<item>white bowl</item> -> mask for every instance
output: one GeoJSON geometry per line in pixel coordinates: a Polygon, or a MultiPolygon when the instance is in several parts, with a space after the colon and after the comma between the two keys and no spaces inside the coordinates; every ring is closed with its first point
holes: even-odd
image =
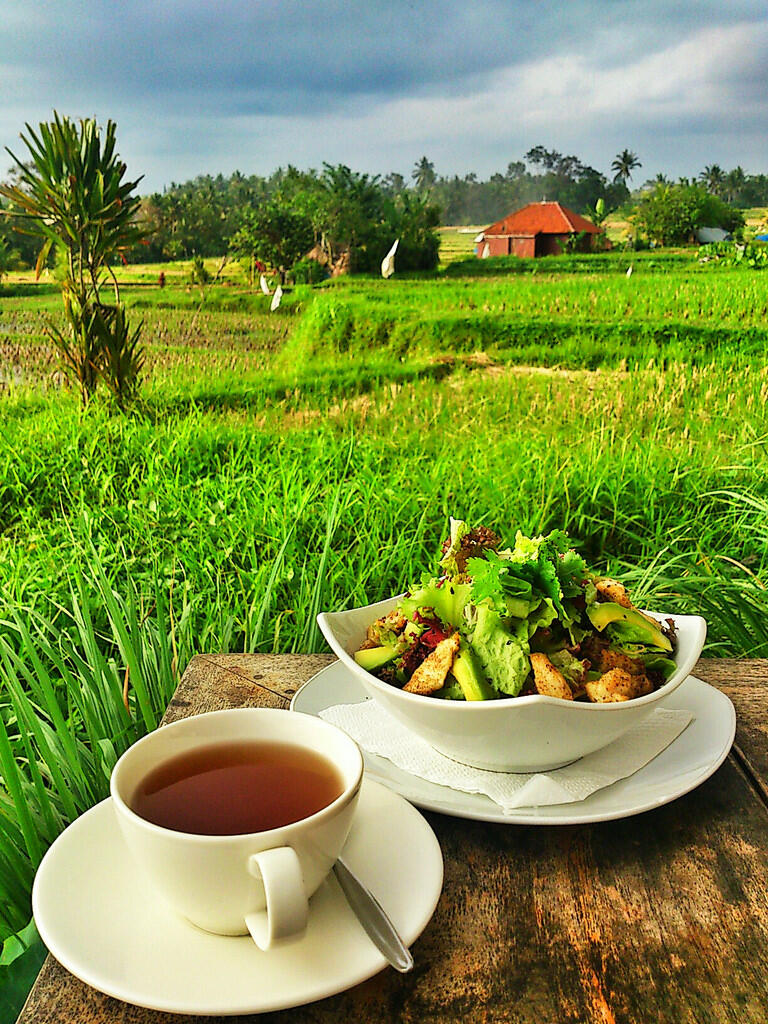
{"type": "Polygon", "coordinates": [[[656,619],[673,619],[677,633],[676,670],[667,682],[653,693],[625,702],[602,704],[567,701],[537,694],[529,696],[475,702],[449,701],[409,693],[382,681],[359,666],[352,656],[364,640],[368,625],[394,608],[401,598],[394,597],[375,604],[345,611],[320,613],[317,624],[335,654],[360,681],[368,695],[437,750],[452,759],[479,768],[510,772],[544,771],[563,766],[609,744],[650,714],[654,707],[686,679],[699,658],[706,636],[706,622],[702,617],[651,612],[656,619]]]}

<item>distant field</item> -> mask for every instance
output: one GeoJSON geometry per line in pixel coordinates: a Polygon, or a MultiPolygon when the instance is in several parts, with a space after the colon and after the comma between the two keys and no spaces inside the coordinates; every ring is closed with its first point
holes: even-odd
{"type": "Polygon", "coordinates": [[[458,259],[462,259],[474,253],[475,245],[474,239],[481,230],[489,225],[470,227],[460,227],[446,226],[439,229],[440,241],[440,261],[444,266],[458,259]]]}

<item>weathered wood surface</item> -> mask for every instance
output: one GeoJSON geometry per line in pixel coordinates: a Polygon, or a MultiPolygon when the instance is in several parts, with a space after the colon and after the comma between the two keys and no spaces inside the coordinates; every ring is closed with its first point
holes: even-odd
{"type": "MultiPolygon", "coordinates": [[[[766,1024],[768,1012],[768,661],[702,660],[694,673],[725,691],[735,703],[739,722],[735,752],[706,784],[670,805],[634,818],[590,826],[542,828],[489,824],[427,814],[443,848],[446,870],[444,891],[433,920],[413,948],[417,970],[405,978],[389,970],[343,994],[303,1008],[251,1018],[265,1024],[367,1024],[461,1022],[473,1024],[766,1024]]],[[[167,722],[206,710],[245,705],[284,706],[302,682],[333,660],[330,656],[219,656],[198,656],[190,664],[166,715],[167,722]]],[[[50,955],[19,1019],[19,1024],[119,1024],[180,1024],[188,1018],[143,1010],[103,996],[74,979],[50,955]]]]}

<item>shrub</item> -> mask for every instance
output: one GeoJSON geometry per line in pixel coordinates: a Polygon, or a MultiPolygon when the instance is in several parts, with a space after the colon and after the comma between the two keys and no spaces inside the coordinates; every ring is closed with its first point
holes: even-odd
{"type": "Polygon", "coordinates": [[[307,284],[311,285],[316,284],[326,279],[328,275],[327,269],[320,264],[317,260],[310,258],[304,258],[298,262],[292,267],[291,274],[295,284],[307,284]]]}
{"type": "Polygon", "coordinates": [[[741,213],[698,185],[686,183],[673,184],[657,183],[652,192],[642,198],[638,205],[636,217],[638,228],[652,240],[662,245],[678,245],[693,242],[696,230],[701,227],[719,227],[731,233],[745,224],[741,213]]]}
{"type": "Polygon", "coordinates": [[[19,170],[19,185],[0,185],[0,194],[11,200],[25,223],[24,231],[43,240],[36,266],[38,276],[54,247],[63,273],[61,285],[67,328],[66,334],[51,324],[47,331],[61,358],[65,372],[77,382],[83,404],[90,398],[99,379],[105,380],[111,389],[120,388],[119,405],[123,405],[136,389],[141,361],[138,345],[139,329],[130,335],[120,302],[117,282],[109,266],[114,254],[136,242],[143,234],[135,221],[140,199],[133,193],[138,181],[124,181],[126,166],[115,151],[116,124],[109,120],[104,136],[94,120],[81,120],[78,125],[54,112],[54,122],[40,124],[38,135],[28,124],[22,137],[30,156],[25,164],[12,154],[19,170]],[[100,295],[108,273],[114,286],[115,304],[108,307],[100,295]],[[124,370],[118,379],[111,374],[116,358],[124,370]],[[106,329],[106,324],[115,325],[119,321],[125,329],[118,334],[106,329]],[[118,354],[116,344],[126,344],[129,348],[118,354]],[[104,347],[109,342],[109,356],[104,347]]]}
{"type": "Polygon", "coordinates": [[[199,255],[195,255],[192,259],[191,266],[188,273],[188,278],[191,284],[196,285],[204,286],[210,282],[210,274],[205,266],[203,258],[199,255]]]}

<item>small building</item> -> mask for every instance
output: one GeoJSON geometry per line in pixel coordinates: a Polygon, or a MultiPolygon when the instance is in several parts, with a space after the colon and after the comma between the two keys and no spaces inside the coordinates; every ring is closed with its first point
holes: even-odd
{"type": "Polygon", "coordinates": [[[568,245],[573,245],[576,251],[590,251],[594,246],[595,237],[602,234],[602,230],[583,217],[573,212],[558,202],[542,202],[529,204],[492,225],[479,234],[476,239],[476,255],[482,258],[512,255],[529,258],[563,253],[568,245]]]}
{"type": "Polygon", "coordinates": [[[695,240],[700,244],[706,244],[719,243],[725,241],[730,241],[732,237],[730,233],[719,227],[699,227],[695,233],[695,240]]]}

